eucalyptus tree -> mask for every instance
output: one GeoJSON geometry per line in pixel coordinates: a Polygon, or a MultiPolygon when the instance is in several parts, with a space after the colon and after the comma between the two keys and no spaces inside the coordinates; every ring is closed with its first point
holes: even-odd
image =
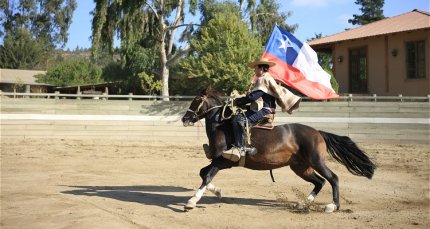
{"type": "MultiPolygon", "coordinates": [[[[178,29],[183,27],[183,34],[189,35],[193,30],[195,24],[185,23],[185,16],[186,10],[193,15],[196,13],[197,5],[197,0],[94,0],[96,4],[94,12],[92,41],[93,43],[93,57],[97,58],[98,53],[104,50],[112,50],[115,33],[119,35],[122,50],[132,50],[136,44],[141,44],[144,39],[150,42],[152,47],[158,49],[159,67],[159,75],[162,80],[162,96],[169,96],[169,68],[184,54],[188,52],[189,46],[179,49],[175,49],[174,43],[178,29]]],[[[126,62],[124,54],[121,61],[126,62]]],[[[182,36],[186,39],[189,36],[182,36]]]]}

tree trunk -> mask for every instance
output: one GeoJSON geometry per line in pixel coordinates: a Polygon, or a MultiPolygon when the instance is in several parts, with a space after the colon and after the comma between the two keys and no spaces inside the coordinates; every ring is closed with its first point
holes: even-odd
{"type": "MultiPolygon", "coordinates": [[[[168,83],[169,77],[169,71],[167,63],[167,58],[165,38],[165,32],[164,34],[165,24],[161,25],[163,33],[162,31],[161,34],[161,40],[160,38],[161,43],[160,47],[161,69],[160,75],[162,79],[162,96],[169,96],[169,87],[168,83]]],[[[169,98],[165,97],[167,98],[163,98],[163,101],[169,101],[169,98]]]]}
{"type": "MultiPolygon", "coordinates": [[[[163,65],[162,68],[162,77],[163,85],[162,92],[162,96],[169,96],[169,87],[168,83],[169,77],[169,70],[166,65],[163,65]]],[[[169,101],[169,98],[163,98],[163,101],[169,101]]]]}
{"type": "MultiPolygon", "coordinates": [[[[162,96],[169,96],[169,87],[168,83],[169,79],[169,70],[167,64],[167,60],[165,50],[165,48],[161,48],[161,73],[160,73],[162,80],[162,96]]],[[[165,97],[167,98],[163,98],[163,101],[169,101],[169,98],[165,97]]],[[[164,45],[164,42],[161,44],[164,45]]]]}

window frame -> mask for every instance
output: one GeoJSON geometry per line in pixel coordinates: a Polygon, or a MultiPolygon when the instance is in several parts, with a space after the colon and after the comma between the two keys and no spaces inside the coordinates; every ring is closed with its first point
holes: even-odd
{"type": "Polygon", "coordinates": [[[421,40],[416,40],[406,41],[405,44],[405,75],[407,80],[415,80],[426,79],[427,77],[426,61],[427,57],[426,48],[426,40],[424,39],[419,39],[421,40]],[[410,49],[410,45],[413,45],[413,50],[410,49]],[[408,59],[412,56],[413,56],[413,60],[408,59]],[[420,49],[420,45],[424,46],[420,49]],[[412,51],[413,53],[410,52],[412,51]]]}

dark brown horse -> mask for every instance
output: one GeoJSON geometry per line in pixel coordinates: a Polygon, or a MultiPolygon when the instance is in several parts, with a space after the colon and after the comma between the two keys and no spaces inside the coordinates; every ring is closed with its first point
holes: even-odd
{"type": "Polygon", "coordinates": [[[196,96],[182,119],[184,126],[190,125],[205,117],[205,126],[209,142],[211,163],[200,170],[200,175],[203,181],[199,189],[185,206],[185,211],[194,208],[206,189],[221,197],[221,191],[211,183],[218,171],[240,165],[253,170],[269,170],[289,166],[299,176],[310,183],[314,184],[314,188],[306,200],[312,202],[320,191],[326,180],[332,185],[333,203],[326,205],[325,212],[332,212],[339,209],[339,183],[337,175],[330,170],[324,162],[327,151],[335,159],[346,167],[352,174],[372,178],[376,166],[362,150],[348,137],[316,130],[311,127],[300,124],[290,124],[280,125],[271,130],[251,128],[252,144],[258,151],[257,155],[244,157],[240,162],[233,162],[222,157],[222,152],[229,148],[234,143],[230,120],[224,118],[232,112],[215,91],[208,89],[202,91],[200,95],[196,96]]]}

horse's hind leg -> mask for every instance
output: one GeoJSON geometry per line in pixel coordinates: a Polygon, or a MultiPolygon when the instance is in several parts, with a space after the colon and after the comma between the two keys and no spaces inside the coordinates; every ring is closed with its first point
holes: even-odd
{"type": "Polygon", "coordinates": [[[333,203],[326,205],[325,211],[328,212],[332,212],[339,209],[340,206],[339,201],[339,187],[338,182],[339,184],[338,176],[329,169],[322,158],[318,157],[311,160],[311,165],[314,170],[327,180],[328,180],[332,187],[333,201],[333,203]]]}
{"type": "Polygon", "coordinates": [[[307,198],[307,201],[312,202],[313,202],[316,197],[324,185],[325,184],[325,180],[317,174],[316,174],[312,168],[304,163],[295,163],[290,165],[290,168],[299,176],[303,179],[313,184],[314,184],[314,188],[310,194],[307,198]]]}

